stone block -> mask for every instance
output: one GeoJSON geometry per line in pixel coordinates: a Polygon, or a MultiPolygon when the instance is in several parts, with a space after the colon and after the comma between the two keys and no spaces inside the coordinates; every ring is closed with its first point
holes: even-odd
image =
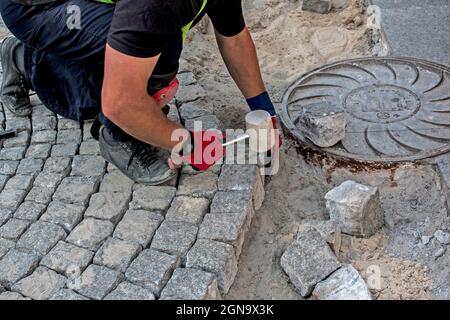
{"type": "Polygon", "coordinates": [[[31,223],[31,221],[12,218],[12,219],[8,220],[1,228],[0,226],[0,237],[8,240],[17,241],[19,238],[25,231],[29,226],[31,223]]]}
{"type": "Polygon", "coordinates": [[[33,176],[21,175],[18,175],[11,177],[6,184],[4,188],[4,190],[30,190],[33,182],[34,178],[33,176]]]}
{"type": "Polygon", "coordinates": [[[330,220],[340,227],[342,232],[352,235],[366,237],[371,236],[379,230],[384,223],[384,213],[381,205],[379,192],[376,187],[365,186],[352,181],[346,181],[325,195],[327,209],[330,215],[330,220]]]}
{"type": "Polygon", "coordinates": [[[32,126],[33,132],[42,131],[52,131],[56,130],[57,120],[56,122],[56,117],[52,116],[39,116],[41,117],[34,119],[33,117],[32,126]]]}
{"type": "Polygon", "coordinates": [[[46,160],[43,171],[45,172],[56,173],[63,173],[67,175],[70,171],[71,167],[71,158],[67,157],[51,157],[46,160]]]}
{"type": "Polygon", "coordinates": [[[90,265],[83,273],[81,276],[81,280],[78,287],[73,289],[82,295],[95,300],[101,300],[116,287],[121,280],[121,276],[119,272],[109,269],[105,267],[94,265],[90,265]]]}
{"type": "Polygon", "coordinates": [[[123,240],[113,238],[109,238],[103,245],[97,253],[94,258],[94,263],[100,265],[106,266],[107,267],[121,272],[125,272],[128,267],[133,259],[137,256],[140,251],[140,245],[134,242],[123,241],[123,240]]]}
{"type": "Polygon", "coordinates": [[[24,146],[20,146],[18,147],[2,148],[0,151],[0,160],[21,160],[24,156],[25,152],[25,148],[24,146]]]}
{"type": "Polygon", "coordinates": [[[62,144],[57,144],[53,145],[51,152],[51,156],[54,157],[71,157],[75,155],[77,153],[79,146],[77,143],[60,143],[62,144]]]}
{"type": "Polygon", "coordinates": [[[52,196],[54,192],[55,188],[49,188],[38,186],[34,186],[27,195],[28,196],[24,199],[27,201],[33,202],[46,205],[51,202],[52,196]]]}
{"type": "Polygon", "coordinates": [[[59,118],[58,121],[58,131],[66,130],[79,129],[81,128],[80,122],[73,120],[65,118],[59,118]]]}
{"type": "Polygon", "coordinates": [[[440,244],[445,245],[449,245],[450,243],[450,233],[442,230],[437,230],[434,234],[434,236],[438,241],[440,244]]]}
{"type": "Polygon", "coordinates": [[[39,173],[42,169],[44,162],[42,159],[27,158],[22,160],[21,160],[16,172],[16,174],[25,175],[31,175],[39,173]]]}
{"type": "Polygon", "coordinates": [[[0,192],[2,191],[6,184],[9,179],[9,176],[5,175],[0,175],[0,192]]]}
{"type": "Polygon", "coordinates": [[[14,211],[15,210],[4,208],[0,208],[0,226],[1,226],[5,223],[11,218],[14,211]]]}
{"type": "Polygon", "coordinates": [[[59,273],[64,274],[69,277],[73,272],[77,272],[79,274],[91,263],[94,253],[88,250],[84,249],[63,241],[59,241],[55,247],[41,260],[40,264],[59,273]]]}
{"type": "Polygon", "coordinates": [[[0,260],[10,249],[15,247],[15,242],[13,241],[0,238],[0,260]]]}
{"type": "Polygon", "coordinates": [[[182,175],[177,192],[177,196],[188,196],[205,198],[212,199],[217,190],[217,175],[211,172],[206,172],[201,174],[191,175],[182,175]]]}
{"type": "Polygon", "coordinates": [[[27,300],[31,300],[30,298],[26,298],[24,297],[20,294],[15,292],[7,291],[0,294],[0,301],[10,301],[27,300]]]}
{"type": "Polygon", "coordinates": [[[6,287],[9,287],[21,279],[27,276],[37,267],[39,259],[37,255],[29,253],[22,252],[15,249],[11,249],[0,261],[0,284],[6,287]]]}
{"type": "Polygon", "coordinates": [[[176,98],[176,99],[179,104],[183,104],[189,102],[190,102],[206,97],[206,91],[199,85],[195,84],[195,85],[186,86],[180,87],[180,88],[177,93],[176,98]]]}
{"type": "Polygon", "coordinates": [[[229,191],[225,192],[217,192],[213,199],[210,209],[210,213],[242,213],[246,215],[247,219],[246,223],[250,225],[254,214],[253,203],[253,194],[249,191],[229,191]]]}
{"type": "Polygon", "coordinates": [[[214,115],[205,115],[200,117],[192,119],[187,119],[185,122],[185,128],[188,130],[193,131],[212,130],[210,129],[218,130],[222,130],[223,128],[222,124],[218,118],[214,115]]]}
{"type": "Polygon", "coordinates": [[[177,196],[173,201],[166,215],[166,220],[171,221],[175,221],[189,223],[196,225],[199,225],[203,219],[209,208],[209,200],[205,198],[197,198],[182,196],[177,196]]]}
{"type": "Polygon", "coordinates": [[[80,222],[83,217],[84,207],[79,205],[73,204],[69,204],[57,201],[52,201],[43,215],[41,216],[41,220],[57,224],[64,228],[68,232],[72,231],[75,226],[80,222]]]}
{"type": "Polygon", "coordinates": [[[59,173],[41,172],[36,178],[34,182],[34,186],[49,188],[54,190],[58,186],[65,176],[65,174],[63,173],[59,173]]]}
{"type": "Polygon", "coordinates": [[[15,218],[19,219],[35,221],[39,219],[39,218],[46,209],[46,205],[33,202],[29,201],[24,201],[19,207],[16,211],[14,215],[15,218]]]}
{"type": "Polygon", "coordinates": [[[291,282],[300,294],[304,297],[308,296],[313,290],[315,285],[326,278],[341,266],[341,265],[325,241],[315,229],[308,227],[300,229],[294,242],[292,242],[283,254],[281,258],[281,265],[283,269],[289,277],[291,282]]]}
{"type": "Polygon", "coordinates": [[[182,105],[179,109],[180,114],[181,118],[185,120],[199,118],[203,116],[212,115],[213,113],[213,107],[210,103],[202,101],[194,101],[196,102],[187,103],[182,105]]]}
{"type": "Polygon", "coordinates": [[[333,274],[323,281],[317,284],[312,294],[319,300],[372,300],[372,296],[365,282],[356,269],[350,265],[346,265],[333,273],[333,274]]]}
{"type": "Polygon", "coordinates": [[[227,294],[235,279],[238,269],[237,261],[233,246],[220,242],[203,239],[199,239],[192,248],[187,255],[186,262],[186,267],[191,268],[198,269],[215,274],[218,280],[218,286],[222,293],[227,294]]]}
{"type": "Polygon", "coordinates": [[[323,14],[329,13],[332,7],[332,1],[330,0],[303,0],[302,10],[304,11],[308,11],[323,14]]]}
{"type": "Polygon", "coordinates": [[[151,248],[157,250],[168,253],[173,255],[184,256],[194,243],[196,239],[198,228],[194,225],[187,223],[183,222],[169,221],[165,220],[161,225],[156,232],[151,244],[151,248]]]}
{"type": "Polygon", "coordinates": [[[33,132],[33,134],[31,137],[31,145],[38,144],[54,144],[56,140],[56,131],[50,130],[47,130],[43,131],[33,132]]]}
{"type": "Polygon", "coordinates": [[[27,145],[30,138],[30,133],[26,131],[23,131],[18,133],[17,132],[16,136],[6,139],[3,143],[3,147],[7,148],[12,147],[25,146],[27,145]]]}
{"type": "Polygon", "coordinates": [[[178,258],[175,256],[149,249],[141,252],[139,256],[131,263],[125,274],[126,279],[134,284],[151,290],[154,295],[158,297],[161,291],[171,276],[174,270],[178,267],[180,262],[178,258]]]}
{"type": "Polygon", "coordinates": [[[60,240],[66,237],[66,233],[63,228],[57,225],[50,223],[41,221],[37,221],[31,225],[27,231],[22,235],[17,243],[16,248],[26,251],[34,252],[38,254],[43,255],[47,254],[58,242],[60,240]]]}
{"type": "Polygon", "coordinates": [[[175,270],[172,277],[168,282],[161,294],[161,300],[218,300],[222,298],[219,291],[216,277],[210,273],[195,269],[182,269],[180,268],[175,270]]]}
{"type": "Polygon", "coordinates": [[[100,185],[100,192],[123,192],[121,193],[131,194],[134,183],[132,180],[119,171],[112,171],[114,172],[107,173],[104,177],[100,185]]]}
{"type": "Polygon", "coordinates": [[[18,161],[2,160],[0,160],[0,175],[11,176],[9,175],[14,175],[18,167],[19,163],[18,161]]]}
{"type": "Polygon", "coordinates": [[[91,218],[87,218],[82,221],[70,234],[67,238],[66,241],[74,244],[83,248],[91,250],[96,251],[101,245],[112,233],[114,229],[114,225],[108,221],[95,219],[91,218]]]}
{"type": "Polygon", "coordinates": [[[57,292],[65,286],[66,282],[66,278],[60,275],[55,272],[44,267],[38,267],[31,275],[21,280],[11,288],[16,291],[22,294],[23,296],[28,297],[34,300],[47,300],[53,296],[57,292]]]}
{"type": "Polygon", "coordinates": [[[89,139],[91,140],[84,141],[81,143],[79,153],[81,155],[100,155],[100,150],[98,141],[97,141],[93,139],[89,139]]]}
{"type": "Polygon", "coordinates": [[[86,206],[90,197],[97,189],[99,181],[98,178],[90,177],[66,177],[61,183],[54,194],[53,200],[57,200],[62,202],[76,204],[84,205],[86,206]]]}
{"type": "Polygon", "coordinates": [[[72,129],[68,130],[63,130],[58,132],[57,139],[57,143],[60,144],[66,144],[70,143],[71,144],[75,144],[79,145],[81,142],[82,134],[81,129],[72,129]]]}
{"type": "Polygon", "coordinates": [[[256,210],[260,209],[264,200],[264,190],[263,177],[261,176],[260,169],[255,165],[246,165],[232,164],[222,166],[222,171],[218,181],[218,187],[219,191],[240,191],[247,190],[252,192],[254,205],[256,210]]]}
{"type": "Polygon", "coordinates": [[[124,240],[132,241],[137,243],[146,248],[150,243],[151,239],[163,220],[163,217],[159,214],[152,212],[145,211],[141,210],[130,210],[126,212],[123,218],[117,226],[114,233],[114,237],[124,240]]]}
{"type": "Polygon", "coordinates": [[[155,300],[155,297],[151,291],[132,284],[128,282],[123,282],[118,285],[118,287],[105,297],[104,300],[121,300],[142,301],[155,300]]]}
{"type": "Polygon", "coordinates": [[[239,258],[245,238],[245,235],[249,229],[248,219],[244,212],[239,213],[229,213],[207,214],[202,222],[198,236],[199,239],[208,239],[227,243],[233,246],[236,254],[236,257],[239,258]]]}
{"type": "Polygon", "coordinates": [[[304,109],[300,116],[298,126],[301,132],[316,145],[323,148],[334,146],[345,137],[346,121],[345,114],[342,108],[331,104],[318,103],[315,105],[310,105],[304,109]]]}
{"type": "Polygon", "coordinates": [[[74,157],[72,163],[72,167],[71,176],[92,176],[94,177],[103,175],[106,169],[106,163],[104,159],[100,156],[80,155],[74,157]]]}
{"type": "Polygon", "coordinates": [[[108,220],[115,224],[116,224],[121,220],[127,209],[130,198],[131,196],[123,193],[109,192],[101,192],[93,195],[90,199],[89,206],[86,211],[85,217],[91,217],[99,219],[108,220]]]}
{"type": "Polygon", "coordinates": [[[143,186],[139,186],[138,189],[133,192],[133,197],[130,203],[129,208],[133,210],[143,210],[156,211],[164,213],[166,212],[175,196],[176,188],[172,187],[143,186]]]}
{"type": "Polygon", "coordinates": [[[26,158],[30,158],[47,159],[50,155],[50,153],[52,146],[51,144],[39,144],[35,145],[30,145],[26,153],[26,158]]]}

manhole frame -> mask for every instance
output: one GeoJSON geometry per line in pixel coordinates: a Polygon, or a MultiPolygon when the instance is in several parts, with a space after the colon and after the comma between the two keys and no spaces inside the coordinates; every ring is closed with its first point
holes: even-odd
{"type": "Polygon", "coordinates": [[[405,62],[420,64],[434,68],[438,68],[450,73],[450,67],[445,65],[417,58],[403,56],[373,57],[363,57],[336,61],[328,64],[322,65],[307,72],[302,75],[290,85],[284,93],[281,104],[280,120],[283,126],[294,139],[303,147],[311,149],[316,152],[333,157],[356,162],[394,164],[404,162],[411,162],[434,158],[443,154],[450,152],[450,143],[445,146],[429,151],[425,154],[420,153],[416,155],[385,158],[366,156],[358,154],[352,154],[332,148],[322,148],[315,145],[307,139],[295,125],[290,118],[288,109],[289,103],[289,97],[302,81],[326,68],[329,68],[344,63],[348,64],[370,60],[387,62],[392,61],[406,60],[405,62]]]}

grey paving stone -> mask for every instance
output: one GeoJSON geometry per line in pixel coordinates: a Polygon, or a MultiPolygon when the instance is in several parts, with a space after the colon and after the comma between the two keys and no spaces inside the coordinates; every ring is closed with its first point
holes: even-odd
{"type": "Polygon", "coordinates": [[[71,158],[67,157],[51,157],[46,160],[43,171],[45,172],[56,173],[62,173],[67,174],[70,172],[71,166],[71,158]]]}
{"type": "Polygon", "coordinates": [[[33,101],[33,99],[38,99],[37,95],[34,95],[29,98],[32,99],[32,106],[33,104],[32,112],[32,116],[33,118],[38,117],[43,117],[54,116],[56,115],[41,103],[43,102],[38,102],[37,100],[35,104],[33,101]]]}
{"type": "Polygon", "coordinates": [[[205,217],[200,227],[198,238],[201,239],[208,239],[228,243],[234,247],[237,259],[239,258],[245,238],[245,235],[250,227],[245,213],[240,213],[230,213],[208,214],[205,217]]]}
{"type": "Polygon", "coordinates": [[[32,120],[32,126],[33,132],[42,131],[54,131],[56,128],[56,117],[52,116],[41,116],[32,120]]]}
{"type": "Polygon", "coordinates": [[[75,270],[80,273],[91,263],[94,253],[88,250],[84,249],[63,241],[59,241],[55,247],[42,259],[40,264],[67,276],[71,276],[72,272],[75,270]]]}
{"type": "Polygon", "coordinates": [[[14,175],[16,171],[19,164],[19,162],[18,161],[0,160],[0,174],[3,175],[14,175]]]}
{"type": "Polygon", "coordinates": [[[91,134],[91,129],[93,122],[94,121],[84,121],[83,126],[83,141],[93,140],[93,138],[91,134]]]}
{"type": "Polygon", "coordinates": [[[38,267],[31,275],[21,280],[12,287],[12,290],[16,291],[20,293],[24,296],[31,298],[34,300],[47,300],[51,297],[57,292],[65,286],[66,282],[66,278],[62,276],[51,270],[44,267],[38,267]]]}
{"type": "Polygon", "coordinates": [[[186,120],[187,119],[193,119],[198,118],[204,116],[213,114],[213,107],[211,103],[200,100],[194,102],[183,104],[179,109],[180,115],[182,119],[186,120]]]}
{"type": "Polygon", "coordinates": [[[206,91],[199,85],[189,85],[191,86],[180,87],[180,89],[177,93],[176,98],[177,101],[182,104],[200,99],[206,97],[206,91]]]}
{"type": "Polygon", "coordinates": [[[203,219],[209,208],[209,200],[205,198],[197,198],[182,196],[177,196],[173,201],[166,215],[166,220],[184,222],[199,225],[203,219]]]}
{"type": "Polygon", "coordinates": [[[30,274],[38,265],[39,258],[36,254],[26,253],[22,252],[15,249],[11,249],[0,261],[0,284],[8,288],[13,284],[30,274]]]}
{"type": "Polygon", "coordinates": [[[77,153],[79,146],[77,143],[60,143],[62,144],[57,144],[53,145],[51,152],[51,156],[54,157],[69,157],[73,156],[77,153]]]}
{"type": "Polygon", "coordinates": [[[198,228],[194,225],[187,223],[183,222],[169,221],[165,220],[161,225],[156,232],[151,244],[151,248],[157,250],[168,253],[173,255],[184,256],[194,243],[198,232],[198,228]]]}
{"type": "Polygon", "coordinates": [[[31,131],[31,123],[29,119],[28,118],[24,118],[14,117],[15,118],[11,118],[6,121],[6,130],[26,131],[29,132],[31,131]]]}
{"type": "Polygon", "coordinates": [[[23,190],[30,190],[31,186],[33,182],[34,178],[33,176],[23,175],[17,175],[10,178],[4,188],[6,190],[16,190],[14,189],[23,190]]]}
{"type": "Polygon", "coordinates": [[[42,159],[38,159],[28,158],[20,161],[20,163],[17,169],[17,174],[25,175],[29,175],[36,174],[41,171],[43,166],[44,162],[42,159]]]}
{"type": "Polygon", "coordinates": [[[192,72],[182,72],[177,75],[177,79],[179,80],[180,86],[186,86],[193,85],[197,83],[197,80],[195,76],[192,72]]]}
{"type": "Polygon", "coordinates": [[[53,200],[57,200],[68,203],[77,204],[87,205],[90,197],[96,190],[99,182],[98,178],[90,177],[66,177],[61,183],[54,194],[53,200]]]}
{"type": "Polygon", "coordinates": [[[296,240],[290,244],[290,245],[281,257],[281,265],[283,269],[289,277],[293,285],[302,296],[308,296],[313,290],[315,285],[326,278],[333,272],[338,269],[341,265],[326,242],[316,230],[310,227],[304,227],[299,230],[296,240]]]}
{"type": "Polygon", "coordinates": [[[81,155],[100,155],[100,150],[98,141],[97,141],[93,139],[89,139],[91,140],[84,141],[81,143],[79,153],[81,155]]]}
{"type": "Polygon", "coordinates": [[[121,221],[117,226],[114,233],[114,237],[124,240],[132,241],[136,242],[144,247],[144,248],[148,246],[153,236],[157,229],[160,225],[163,220],[163,217],[157,213],[140,210],[128,210],[121,221]]]}
{"type": "Polygon", "coordinates": [[[364,280],[355,268],[350,265],[346,265],[336,271],[329,277],[323,281],[317,284],[312,294],[319,300],[372,300],[372,296],[364,280]]]}
{"type": "Polygon", "coordinates": [[[177,192],[177,195],[181,196],[185,196],[200,197],[205,198],[212,199],[217,190],[217,175],[211,172],[207,172],[194,175],[182,175],[177,192]]]}
{"type": "Polygon", "coordinates": [[[7,148],[11,147],[26,146],[28,143],[30,137],[30,133],[26,131],[21,131],[23,132],[16,133],[18,134],[14,137],[9,138],[3,141],[3,147],[7,148]]]}
{"type": "Polygon", "coordinates": [[[101,300],[116,287],[121,280],[121,276],[119,272],[109,269],[105,267],[94,265],[90,265],[83,273],[81,276],[81,282],[79,288],[76,288],[75,291],[89,298],[97,300],[101,300]]]}
{"type": "Polygon", "coordinates": [[[238,268],[236,257],[233,246],[220,242],[203,239],[199,239],[188,253],[186,263],[186,267],[191,268],[198,269],[215,274],[217,276],[219,288],[225,295],[229,290],[234,281],[238,268]]]}
{"type": "Polygon", "coordinates": [[[210,273],[195,269],[183,269],[179,268],[174,271],[172,278],[168,282],[161,294],[161,300],[217,300],[221,298],[220,292],[219,291],[216,277],[210,273]]]}
{"type": "Polygon", "coordinates": [[[194,169],[191,165],[184,163],[182,166],[181,173],[184,175],[200,175],[208,173],[211,173],[216,175],[216,179],[217,181],[217,176],[220,174],[221,170],[222,164],[218,163],[211,167],[207,170],[203,172],[199,172],[195,170],[194,169]]]}
{"type": "Polygon", "coordinates": [[[19,293],[8,291],[7,291],[0,294],[0,301],[6,301],[11,300],[9,301],[24,300],[31,300],[30,298],[26,298],[19,294],[19,293]]]}
{"type": "Polygon", "coordinates": [[[110,221],[115,224],[116,224],[120,221],[127,210],[128,204],[131,196],[123,193],[111,192],[100,192],[102,193],[97,193],[92,196],[89,203],[89,206],[86,211],[85,217],[91,217],[110,221]]]}
{"type": "Polygon", "coordinates": [[[303,0],[302,10],[307,11],[324,14],[330,12],[330,11],[332,7],[332,1],[330,0],[303,0]]]}
{"type": "Polygon", "coordinates": [[[33,135],[31,137],[31,145],[36,144],[54,144],[56,140],[56,136],[57,132],[52,130],[45,130],[47,131],[43,131],[33,132],[33,135]]]}
{"type": "Polygon", "coordinates": [[[35,187],[36,186],[48,188],[55,189],[63,179],[66,175],[63,173],[57,173],[41,172],[36,178],[34,182],[35,187]]]}
{"type": "Polygon", "coordinates": [[[46,205],[33,202],[29,201],[24,201],[19,207],[14,214],[14,217],[18,219],[29,220],[34,221],[38,219],[46,209],[46,205]]]}
{"type": "Polygon", "coordinates": [[[16,245],[16,249],[22,249],[28,251],[35,252],[41,255],[47,254],[56,244],[60,240],[66,237],[66,233],[63,228],[55,224],[50,223],[41,221],[37,221],[31,225],[27,231],[22,235],[16,245]]]}
{"type": "Polygon", "coordinates": [[[194,131],[208,130],[212,129],[221,130],[223,129],[222,123],[220,121],[215,115],[206,115],[193,119],[187,119],[185,122],[185,127],[187,130],[194,131]]]}
{"type": "Polygon", "coordinates": [[[128,267],[133,259],[137,256],[140,251],[140,246],[136,243],[113,238],[109,238],[102,246],[97,253],[94,258],[94,263],[100,265],[106,266],[107,267],[121,272],[125,272],[128,267]]]}
{"type": "Polygon", "coordinates": [[[164,212],[168,209],[174,197],[176,192],[176,188],[170,187],[146,186],[139,186],[138,189],[133,192],[133,196],[132,200],[129,205],[130,209],[137,210],[144,210],[164,212]]]}
{"type": "Polygon", "coordinates": [[[69,289],[61,289],[50,298],[49,300],[59,300],[66,301],[85,300],[89,300],[89,299],[81,295],[80,295],[69,289]]]}
{"type": "Polygon", "coordinates": [[[37,186],[34,186],[30,191],[25,199],[25,200],[42,204],[46,204],[50,203],[53,194],[55,189],[53,188],[49,188],[37,186]]]}
{"type": "Polygon", "coordinates": [[[18,147],[2,148],[0,151],[0,160],[20,160],[24,157],[25,151],[26,148],[24,146],[20,146],[18,147]]]}
{"type": "Polygon", "coordinates": [[[263,178],[260,173],[260,169],[255,165],[246,165],[232,164],[230,165],[223,165],[221,174],[218,181],[218,187],[219,191],[238,191],[247,190],[252,192],[254,205],[256,210],[260,208],[264,199],[264,193],[263,178]]]}
{"type": "Polygon", "coordinates": [[[98,156],[80,155],[74,157],[72,163],[72,167],[71,176],[99,176],[103,175],[106,169],[106,161],[102,157],[98,156]]]}
{"type": "Polygon", "coordinates": [[[100,247],[104,240],[106,240],[112,233],[114,229],[114,225],[108,221],[95,219],[91,218],[87,218],[82,221],[70,234],[67,238],[66,241],[87,249],[95,251],[100,247]]]}
{"type": "Polygon", "coordinates": [[[31,221],[25,220],[15,219],[13,218],[9,220],[1,227],[0,228],[0,237],[10,240],[15,241],[17,241],[19,238],[25,231],[29,226],[31,223],[31,221]]]}
{"type": "Polygon", "coordinates": [[[118,285],[118,287],[105,297],[104,300],[132,300],[136,301],[151,300],[156,300],[152,292],[148,290],[132,284],[128,282],[123,282],[118,285]]]}
{"type": "Polygon", "coordinates": [[[227,192],[219,192],[215,195],[210,208],[210,213],[244,213],[247,217],[247,223],[250,224],[254,214],[253,203],[253,196],[250,191],[229,191],[227,192]]]}
{"type": "Polygon", "coordinates": [[[51,144],[39,144],[35,145],[31,145],[27,150],[26,154],[26,158],[31,158],[46,159],[49,157],[52,146],[51,144]]]}
{"type": "Polygon", "coordinates": [[[169,279],[174,269],[178,267],[179,263],[179,259],[175,256],[149,249],[141,252],[139,256],[132,262],[125,275],[128,281],[132,282],[132,283],[151,290],[154,295],[158,297],[161,291],[169,279]]]}
{"type": "Polygon", "coordinates": [[[4,208],[0,208],[0,226],[1,226],[5,223],[11,218],[14,211],[15,210],[4,208]]]}
{"type": "Polygon", "coordinates": [[[16,242],[8,240],[0,238],[0,259],[12,248],[14,248],[16,242]]]}
{"type": "Polygon", "coordinates": [[[79,145],[81,142],[82,132],[81,134],[81,129],[71,129],[69,130],[63,130],[58,132],[57,141],[58,144],[75,144],[79,145]]]}
{"type": "Polygon", "coordinates": [[[9,179],[9,176],[5,175],[0,175],[0,191],[3,190],[4,187],[9,179]]]}
{"type": "Polygon", "coordinates": [[[108,173],[104,176],[102,181],[100,185],[100,192],[120,192],[128,194],[131,194],[134,183],[132,180],[119,171],[115,171],[108,173]]]}
{"type": "Polygon", "coordinates": [[[63,227],[68,232],[72,231],[75,226],[82,220],[83,214],[85,210],[84,206],[73,204],[68,204],[57,201],[53,201],[49,204],[45,213],[41,216],[41,220],[57,224],[63,227]]]}
{"type": "Polygon", "coordinates": [[[80,122],[73,120],[65,118],[59,118],[58,121],[58,131],[76,129],[80,129],[81,125],[80,122]]]}

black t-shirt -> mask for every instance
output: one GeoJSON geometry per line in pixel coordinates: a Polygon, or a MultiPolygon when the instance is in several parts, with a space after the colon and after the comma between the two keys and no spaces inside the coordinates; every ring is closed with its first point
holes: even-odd
{"type": "Polygon", "coordinates": [[[108,44],[115,49],[127,55],[144,58],[156,56],[175,43],[180,43],[182,36],[181,28],[195,19],[194,26],[207,14],[210,18],[217,32],[225,36],[233,36],[241,32],[245,26],[242,10],[241,0],[209,0],[201,15],[196,18],[202,6],[203,0],[120,0],[116,5],[115,11],[108,39],[108,44]]]}

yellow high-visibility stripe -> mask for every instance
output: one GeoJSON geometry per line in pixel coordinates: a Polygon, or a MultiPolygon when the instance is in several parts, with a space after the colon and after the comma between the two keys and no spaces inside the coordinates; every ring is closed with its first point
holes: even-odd
{"type": "Polygon", "coordinates": [[[207,4],[208,0],[203,0],[202,6],[201,6],[200,10],[193,20],[182,28],[182,31],[183,41],[185,41],[187,34],[191,28],[196,19],[199,17],[205,8],[207,4]]]}

